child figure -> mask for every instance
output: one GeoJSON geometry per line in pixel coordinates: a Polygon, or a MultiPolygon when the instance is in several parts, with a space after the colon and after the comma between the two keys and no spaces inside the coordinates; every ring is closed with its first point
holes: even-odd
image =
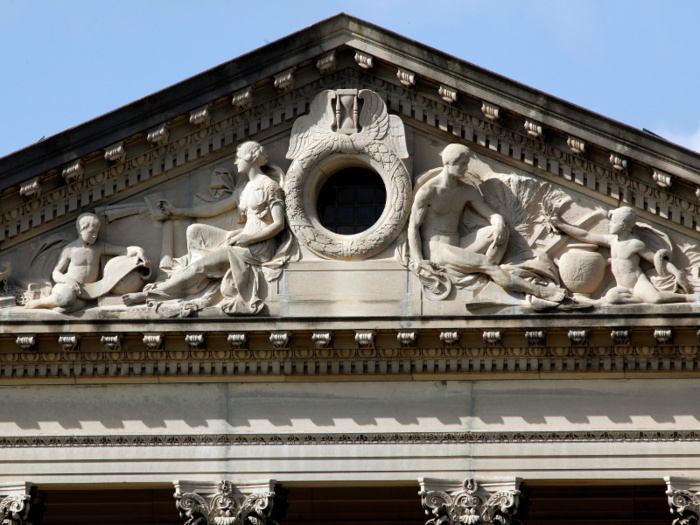
{"type": "MultiPolygon", "coordinates": [[[[52,273],[52,277],[56,284],[53,288],[50,295],[28,302],[25,307],[29,309],[45,308],[54,309],[62,313],[68,313],[82,309],[86,306],[86,301],[81,296],[86,296],[83,285],[98,282],[101,255],[107,255],[137,257],[138,266],[148,267],[149,263],[142,248],[136,246],[124,247],[116,246],[103,242],[96,243],[100,227],[100,219],[93,213],[82,213],[75,222],[80,237],[66,246],[62,251],[57,264],[52,273]]],[[[104,293],[111,291],[107,288],[104,293]]]]}
{"type": "Polygon", "coordinates": [[[555,210],[553,215],[547,218],[551,225],[572,237],[583,242],[610,248],[611,253],[610,264],[617,286],[606,292],[605,301],[609,304],[627,304],[648,303],[652,304],[690,302],[697,302],[700,297],[696,294],[665,292],[657,290],[640,266],[642,259],[653,263],[660,277],[669,274],[674,276],[678,287],[686,291],[692,291],[693,289],[683,274],[669,261],[670,255],[669,250],[652,251],[647,245],[633,230],[637,225],[637,214],[628,206],[609,211],[609,235],[594,234],[565,222],[559,215],[559,211],[555,210]]]}

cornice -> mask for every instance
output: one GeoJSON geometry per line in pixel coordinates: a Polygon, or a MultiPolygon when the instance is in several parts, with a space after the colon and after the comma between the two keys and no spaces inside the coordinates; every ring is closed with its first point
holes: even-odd
{"type": "Polygon", "coordinates": [[[369,23],[344,14],[340,14],[307,28],[79,126],[0,159],[1,189],[16,185],[46,171],[129,137],[161,122],[171,119],[279,73],[345,45],[364,52],[373,53],[379,58],[403,68],[409,63],[411,72],[457,91],[496,103],[511,111],[591,142],[645,164],[656,165],[695,184],[700,184],[700,156],[677,145],[597,114],[369,23]]]}
{"type": "MultiPolygon", "coordinates": [[[[470,143],[477,149],[550,179],[572,187],[615,205],[622,202],[636,207],[645,215],[659,217],[692,230],[700,229],[700,205],[671,191],[670,187],[643,181],[631,175],[629,168],[620,171],[593,161],[573,151],[562,150],[526,133],[518,133],[486,118],[479,118],[441,100],[437,87],[433,98],[380,78],[363,70],[346,68],[325,76],[320,76],[288,93],[271,98],[205,126],[199,126],[188,133],[161,144],[155,144],[151,150],[129,157],[125,152],[123,161],[82,177],[43,195],[31,196],[17,207],[0,214],[0,240],[7,237],[5,248],[25,236],[19,235],[49,224],[55,226],[72,219],[74,214],[88,206],[109,203],[127,194],[152,186],[155,180],[166,174],[169,179],[206,161],[207,157],[246,138],[255,136],[259,140],[288,128],[292,119],[305,113],[310,99],[322,90],[345,80],[352,80],[372,87],[386,98],[393,113],[400,114],[407,124],[470,143]]],[[[656,174],[657,167],[644,165],[645,170],[656,174]]]]}
{"type": "Polygon", "coordinates": [[[347,381],[464,379],[475,380],[512,377],[535,379],[549,379],[585,375],[598,378],[700,377],[700,346],[688,333],[676,335],[672,329],[640,334],[645,343],[631,343],[633,330],[613,330],[606,341],[602,332],[593,336],[586,330],[561,331],[548,340],[545,330],[511,333],[504,330],[447,330],[425,333],[413,329],[414,338],[406,338],[406,328],[395,332],[358,330],[351,333],[329,331],[320,343],[312,332],[273,331],[265,333],[253,332],[164,334],[156,333],[105,335],[84,334],[20,335],[14,340],[4,338],[0,355],[0,384],[57,382],[61,383],[197,381],[201,382],[294,381],[347,381]],[[371,344],[364,344],[366,333],[372,333],[371,344]]]}

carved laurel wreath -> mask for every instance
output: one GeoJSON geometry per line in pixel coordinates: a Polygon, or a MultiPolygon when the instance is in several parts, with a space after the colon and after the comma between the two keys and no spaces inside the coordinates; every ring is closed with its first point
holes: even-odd
{"type": "Polygon", "coordinates": [[[344,260],[366,258],[385,248],[395,239],[407,221],[410,211],[412,193],[410,176],[401,160],[408,157],[403,126],[400,116],[388,115],[385,103],[377,93],[369,90],[351,90],[323,91],[312,102],[309,115],[297,119],[293,126],[287,158],[293,159],[285,181],[286,207],[289,225],[299,242],[321,257],[344,260]],[[345,238],[331,235],[315,227],[305,211],[304,187],[308,177],[317,164],[335,154],[366,156],[382,166],[387,184],[387,205],[378,225],[365,232],[345,238]],[[347,125],[347,118],[352,119],[355,131],[348,131],[342,127],[347,125]],[[357,109],[361,100],[363,105],[358,118],[357,109]],[[343,115],[343,110],[350,114],[343,115]]]}

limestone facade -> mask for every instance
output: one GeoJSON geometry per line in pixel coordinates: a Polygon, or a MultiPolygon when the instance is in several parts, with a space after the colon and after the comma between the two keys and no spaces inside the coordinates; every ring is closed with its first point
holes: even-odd
{"type": "Polygon", "coordinates": [[[0,429],[0,513],[5,524],[26,524],[33,500],[43,507],[44,491],[125,486],[156,489],[174,482],[175,507],[187,525],[282,523],[296,487],[414,486],[429,525],[525,522],[529,488],[538,484],[666,485],[670,511],[683,523],[698,519],[698,378],[700,366],[700,156],[345,15],[340,15],[164,91],[147,112],[142,101],[0,160],[0,255],[1,271],[0,386],[4,399],[0,429]]]}

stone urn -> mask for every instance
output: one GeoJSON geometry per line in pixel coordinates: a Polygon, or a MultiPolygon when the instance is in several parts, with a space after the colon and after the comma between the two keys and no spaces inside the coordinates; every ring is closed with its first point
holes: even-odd
{"type": "Polygon", "coordinates": [[[598,246],[593,244],[579,243],[573,243],[568,246],[568,251],[559,259],[559,270],[562,281],[575,296],[589,297],[601,284],[605,276],[606,262],[603,256],[597,252],[598,246]]]}

